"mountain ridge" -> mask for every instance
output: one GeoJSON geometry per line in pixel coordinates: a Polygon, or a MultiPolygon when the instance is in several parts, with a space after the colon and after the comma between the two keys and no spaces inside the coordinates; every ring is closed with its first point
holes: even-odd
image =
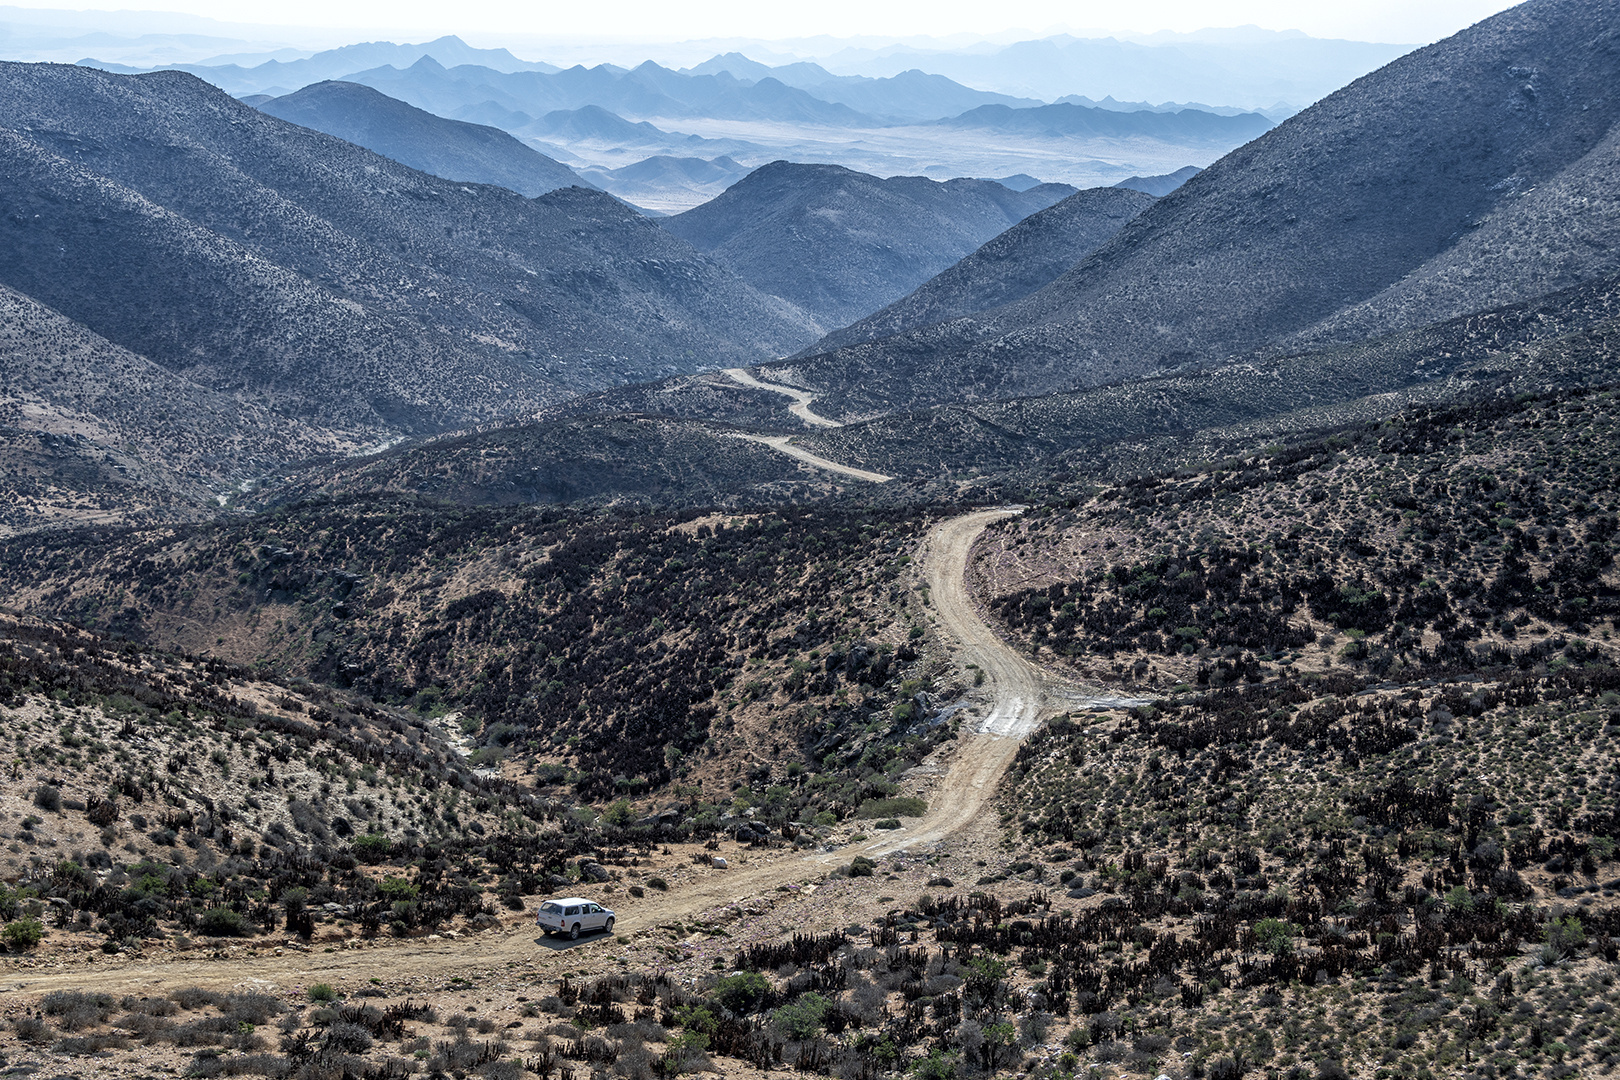
{"type": "Polygon", "coordinates": [[[447,179],[501,186],[530,197],[567,186],[591,186],[567,166],[543,154],[498,128],[442,118],[356,83],[328,81],[311,84],[291,94],[254,104],[260,111],[367,148],[413,168],[447,179]]]}
{"type": "Polygon", "coordinates": [[[786,299],[830,326],[848,322],[903,294],[1017,222],[1073,192],[1066,185],[1043,185],[1019,193],[990,181],[959,179],[941,183],[921,177],[878,178],[838,166],[777,161],[755,170],[710,202],[663,221],[666,230],[723,259],[758,289],[786,299]]]}

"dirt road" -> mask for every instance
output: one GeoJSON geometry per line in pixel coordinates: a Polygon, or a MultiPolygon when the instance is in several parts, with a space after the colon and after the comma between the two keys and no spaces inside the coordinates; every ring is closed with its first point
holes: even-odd
{"type": "Polygon", "coordinates": [[[765,382],[756,378],[744,368],[725,369],[725,374],[736,382],[749,388],[765,390],[787,396],[795,400],[789,408],[789,412],[811,425],[822,427],[839,427],[843,425],[838,421],[818,415],[811,410],[810,406],[814,399],[813,395],[805,391],[785,385],[765,382]]]}
{"type": "MultiPolygon", "coordinates": [[[[974,540],[989,523],[1019,512],[1012,508],[976,512],[942,522],[929,533],[923,552],[923,565],[941,636],[950,641],[961,666],[975,665],[985,676],[970,710],[979,714],[971,729],[956,740],[954,755],[925,816],[902,829],[830,851],[749,853],[748,862],[723,871],[712,871],[668,894],[650,894],[641,901],[626,900],[617,931],[631,934],[701,914],[785,885],[818,879],[859,854],[875,857],[907,849],[922,852],[975,821],[986,807],[1023,738],[1035,729],[1044,709],[1112,706],[1116,699],[1087,697],[1082,689],[1055,680],[1003,644],[980,617],[965,584],[965,570],[974,540]]],[[[409,972],[442,978],[497,969],[529,968],[563,945],[538,940],[531,926],[436,941],[390,939],[333,952],[267,953],[215,960],[123,961],[98,957],[79,966],[0,973],[0,987],[31,993],[88,986],[112,992],[149,992],[191,985],[220,986],[261,983],[283,986],[323,982],[350,986],[371,977],[409,972]]]]}
{"type": "Polygon", "coordinates": [[[791,436],[767,436],[733,432],[734,437],[763,444],[789,456],[818,468],[870,482],[881,483],[890,481],[892,477],[882,474],[836,463],[795,445],[791,441],[791,436]]]}

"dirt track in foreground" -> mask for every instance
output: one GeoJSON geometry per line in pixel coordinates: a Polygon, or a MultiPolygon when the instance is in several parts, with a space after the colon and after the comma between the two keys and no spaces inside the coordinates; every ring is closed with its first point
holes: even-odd
{"type": "MultiPolygon", "coordinates": [[[[926,815],[904,829],[830,851],[749,853],[747,864],[708,873],[700,880],[667,894],[651,894],[639,901],[625,899],[617,932],[632,934],[691,917],[788,885],[819,879],[857,855],[883,856],[903,850],[922,851],[974,823],[985,809],[1022,738],[1034,730],[1056,686],[1053,679],[1002,643],[981,619],[965,584],[965,570],[974,540],[988,523],[1017,512],[1001,509],[975,512],[942,522],[929,533],[922,559],[939,628],[961,666],[975,665],[986,675],[975,704],[979,719],[967,721],[926,815]]],[[[0,976],[0,988],[32,994],[71,988],[147,994],[185,987],[285,986],[319,982],[350,985],[372,979],[424,974],[439,978],[503,969],[531,968],[566,946],[538,939],[525,914],[522,924],[453,939],[386,939],[328,952],[291,950],[276,956],[274,941],[245,945],[243,955],[218,958],[134,959],[67,957],[59,967],[14,968],[0,976]]],[[[1113,699],[1076,697],[1074,687],[1062,686],[1064,707],[1091,700],[1109,706],[1113,699]]]]}

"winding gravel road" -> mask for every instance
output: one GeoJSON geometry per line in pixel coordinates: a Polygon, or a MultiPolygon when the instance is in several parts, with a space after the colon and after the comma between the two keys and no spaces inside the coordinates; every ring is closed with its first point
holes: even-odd
{"type": "Polygon", "coordinates": [[[790,386],[762,381],[743,368],[725,369],[725,374],[736,382],[752,389],[764,390],[784,395],[795,400],[789,408],[789,412],[815,427],[841,427],[841,422],[814,413],[810,407],[815,397],[808,392],[790,386]]]}
{"type": "MultiPolygon", "coordinates": [[[[939,630],[962,666],[976,665],[986,678],[973,693],[974,710],[983,714],[970,731],[961,735],[948,772],[934,794],[926,815],[901,829],[831,851],[756,853],[747,864],[711,873],[670,893],[623,901],[618,932],[633,932],[697,915],[783,885],[817,879],[861,853],[872,857],[931,846],[973,823],[984,811],[1024,737],[1036,729],[1044,711],[1081,708],[1114,708],[1136,703],[1131,699],[1088,696],[1082,689],[1055,679],[1009,648],[981,618],[966,585],[966,569],[974,541],[988,524],[1021,512],[1016,507],[977,511],[944,521],[930,530],[921,557],[939,630]]],[[[327,953],[262,954],[247,959],[105,961],[56,968],[9,971],[0,976],[0,987],[33,994],[68,988],[93,988],[109,992],[161,992],[185,986],[299,985],[320,981],[352,986],[372,976],[427,972],[442,978],[503,965],[531,965],[557,949],[526,928],[440,941],[383,939],[371,947],[327,953]]]]}

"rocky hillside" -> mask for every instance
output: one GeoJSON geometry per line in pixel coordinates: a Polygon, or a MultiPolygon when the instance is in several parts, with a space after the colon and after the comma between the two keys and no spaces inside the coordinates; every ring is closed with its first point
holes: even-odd
{"type": "Polygon", "coordinates": [[[879,178],[832,165],[805,165],[781,161],[757,169],[712,201],[661,222],[667,230],[723,261],[757,289],[793,302],[827,328],[848,324],[901,297],[1020,220],[1074,192],[1065,185],[1042,185],[1019,193],[990,181],[959,179],[941,183],[920,177],[879,178]]]}
{"type": "Polygon", "coordinates": [[[1620,102],[1610,91],[1618,60],[1605,28],[1620,14],[1612,0],[1532,0],[1369,74],[1218,161],[1138,217],[1106,245],[1050,285],[991,317],[801,361],[777,374],[833,394],[864,385],[877,373],[901,373],[887,408],[940,403],[969,396],[1008,397],[1110,382],[1180,365],[1216,363],[1264,349],[1346,341],[1421,326],[1443,317],[1519,301],[1614,273],[1614,202],[1596,178],[1608,175],[1620,102]]]}
{"type": "Polygon", "coordinates": [[[734,514],[624,515],[526,507],[466,510],[380,499],[302,506],[255,518],[186,529],[28,536],[0,545],[9,583],[4,602],[144,642],[195,650],[368,694],[380,702],[457,709],[490,763],[514,756],[516,773],[592,801],[657,791],[683,775],[736,777],[750,753],[809,766],[859,744],[845,777],[802,792],[817,812],[895,793],[883,770],[907,747],[943,733],[922,723],[933,678],[946,676],[909,601],[905,567],[928,516],[904,511],[791,510],[734,514]]]}
{"type": "Polygon", "coordinates": [[[1218,686],[1348,670],[1408,683],[1442,674],[1510,664],[1528,670],[1610,658],[1609,624],[1620,615],[1610,461],[1616,399],[1612,390],[1503,398],[1487,403],[1412,411],[1315,441],[1104,488],[1083,505],[1039,515],[1012,531],[1029,535],[1011,547],[993,538],[979,565],[995,610],[1015,636],[1094,677],[1218,686]]]}
{"type": "Polygon", "coordinates": [[[0,402],[0,490],[5,492],[0,531],[101,520],[140,520],[200,516],[218,507],[218,495],[287,462],[356,449],[355,444],[330,432],[200,385],[112,343],[33,300],[0,285],[0,376],[6,388],[0,402]]]}
{"type": "Polygon", "coordinates": [[[550,420],[437,439],[368,456],[336,461],[297,473],[288,480],[243,494],[235,505],[260,508],[316,497],[341,498],[371,492],[415,496],[461,505],[544,504],[678,506],[753,506],[830,498],[846,488],[835,475],[803,465],[763,444],[739,437],[749,432],[723,425],[664,417],[621,415],[550,420]]]}
{"type": "Polygon", "coordinates": [[[807,354],[883,338],[912,329],[974,315],[1024,298],[1052,281],[1109,240],[1154,201],[1151,195],[1123,188],[1082,190],[1010,227],[897,302],[823,338],[807,354]]]}
{"type": "Polygon", "coordinates": [[[116,76],[82,67],[11,64],[0,68],[0,97],[10,126],[0,134],[8,206],[19,226],[0,249],[0,280],[125,348],[212,389],[227,387],[264,408],[345,430],[424,432],[526,411],[579,390],[713,362],[758,359],[805,340],[804,320],[606,195],[574,189],[529,200],[505,189],[456,183],[419,173],[358,147],[262,114],[187,75],[116,76]]]}

